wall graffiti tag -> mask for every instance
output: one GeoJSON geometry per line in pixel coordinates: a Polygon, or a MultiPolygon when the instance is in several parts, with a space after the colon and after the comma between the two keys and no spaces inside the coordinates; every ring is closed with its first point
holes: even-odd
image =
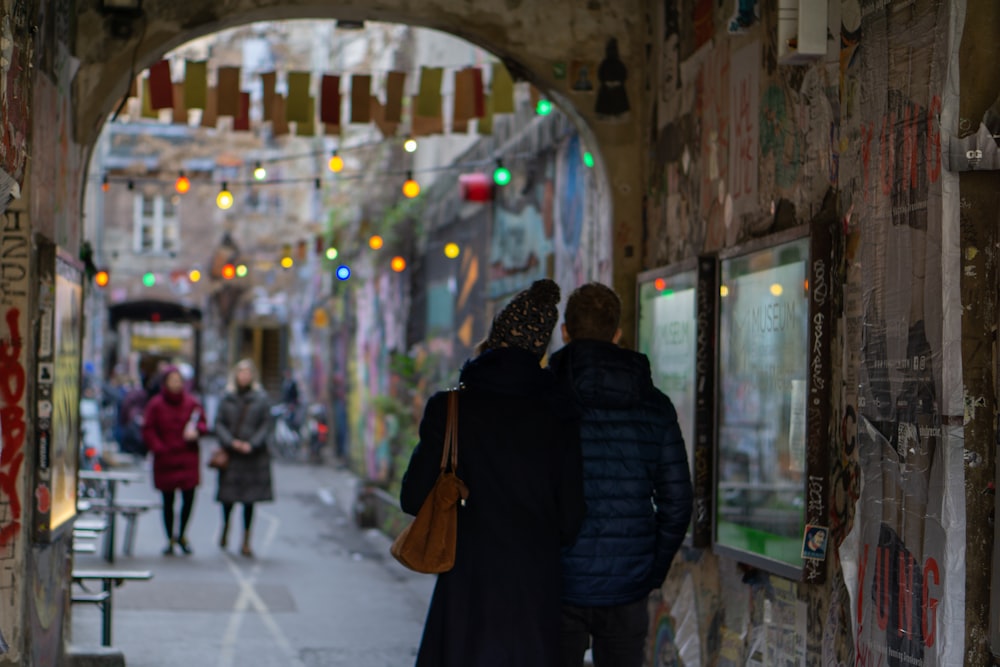
{"type": "Polygon", "coordinates": [[[753,209],[757,199],[759,168],[758,162],[760,133],[759,128],[761,47],[758,41],[732,53],[730,92],[731,118],[730,144],[729,149],[730,179],[729,187],[733,202],[734,213],[738,215],[749,212],[753,209]]]}

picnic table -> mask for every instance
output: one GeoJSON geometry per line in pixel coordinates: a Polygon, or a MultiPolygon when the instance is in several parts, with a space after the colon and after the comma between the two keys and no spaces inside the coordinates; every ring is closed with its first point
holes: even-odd
{"type": "Polygon", "coordinates": [[[130,484],[144,481],[146,477],[144,473],[127,471],[98,471],[88,470],[79,472],[80,480],[101,482],[107,490],[102,503],[91,498],[87,511],[107,514],[107,527],[104,540],[104,558],[109,563],[115,563],[115,550],[116,518],[118,514],[123,514],[127,520],[126,529],[126,554],[131,554],[135,533],[135,522],[138,514],[155,506],[150,503],[120,502],[116,500],[118,484],[130,484]]]}
{"type": "Polygon", "coordinates": [[[146,581],[151,579],[153,575],[150,570],[134,571],[129,571],[109,569],[105,570],[96,570],[74,569],[72,575],[73,583],[79,586],[81,590],[73,592],[71,599],[73,603],[95,604],[102,610],[102,646],[111,646],[112,637],[113,588],[121,586],[125,581],[146,581]],[[101,590],[91,590],[87,588],[87,583],[101,581],[101,590]]]}

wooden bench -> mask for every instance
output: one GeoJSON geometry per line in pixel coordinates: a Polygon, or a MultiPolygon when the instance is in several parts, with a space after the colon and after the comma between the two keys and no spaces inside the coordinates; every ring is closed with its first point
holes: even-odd
{"type": "Polygon", "coordinates": [[[73,593],[71,599],[73,603],[90,604],[97,605],[102,611],[102,646],[111,646],[112,628],[113,594],[113,588],[120,586],[126,581],[149,581],[153,575],[151,571],[126,571],[109,569],[105,570],[92,570],[74,569],[72,574],[73,582],[80,586],[81,590],[73,593]],[[101,591],[88,590],[86,583],[101,581],[101,591]]]}
{"type": "MultiPolygon", "coordinates": [[[[125,532],[123,538],[123,554],[130,557],[133,553],[136,536],[136,527],[138,516],[150,510],[162,508],[161,503],[149,501],[117,501],[113,504],[99,503],[92,503],[89,509],[90,512],[101,513],[108,515],[121,515],[125,521],[125,532]]],[[[114,539],[110,531],[106,536],[105,556],[108,561],[113,562],[112,551],[115,546],[109,542],[114,539]]]]}

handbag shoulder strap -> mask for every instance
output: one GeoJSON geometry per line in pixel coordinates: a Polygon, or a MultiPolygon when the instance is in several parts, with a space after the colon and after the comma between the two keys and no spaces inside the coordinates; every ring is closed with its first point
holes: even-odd
{"type": "Polygon", "coordinates": [[[450,458],[451,472],[457,471],[457,451],[458,447],[457,438],[458,404],[458,390],[452,390],[448,392],[448,402],[445,437],[440,468],[442,472],[446,471],[450,458]]]}

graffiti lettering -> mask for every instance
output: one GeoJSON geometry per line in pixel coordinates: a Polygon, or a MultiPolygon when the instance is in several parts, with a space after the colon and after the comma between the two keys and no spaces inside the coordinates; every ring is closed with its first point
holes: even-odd
{"type": "Polygon", "coordinates": [[[826,388],[823,376],[823,357],[822,352],[824,317],[823,313],[816,313],[813,318],[814,331],[813,352],[813,356],[811,364],[812,372],[812,384],[811,393],[817,393],[822,391],[826,388]]]}
{"type": "Polygon", "coordinates": [[[810,476],[808,482],[808,487],[809,497],[808,504],[809,510],[813,515],[822,514],[824,501],[823,492],[823,478],[819,476],[810,476]]]}
{"type": "Polygon", "coordinates": [[[21,227],[20,212],[9,212],[4,216],[3,233],[0,237],[0,299],[9,299],[13,297],[27,298],[27,266],[30,250],[27,231],[21,227]]]}
{"type": "Polygon", "coordinates": [[[737,87],[737,113],[735,125],[735,136],[737,159],[734,165],[733,192],[735,198],[753,193],[752,179],[756,177],[757,173],[751,173],[751,169],[754,165],[754,148],[753,125],[751,121],[750,95],[749,88],[751,81],[745,79],[738,82],[737,87]]]}
{"type": "Polygon", "coordinates": [[[21,526],[21,504],[17,489],[20,471],[23,461],[26,430],[23,407],[21,403],[26,387],[26,374],[21,362],[20,312],[17,308],[7,311],[6,320],[10,334],[9,340],[0,341],[0,433],[2,433],[4,446],[0,452],[0,501],[8,503],[9,509],[9,521],[0,527],[0,546],[7,546],[16,538],[21,526]]]}

